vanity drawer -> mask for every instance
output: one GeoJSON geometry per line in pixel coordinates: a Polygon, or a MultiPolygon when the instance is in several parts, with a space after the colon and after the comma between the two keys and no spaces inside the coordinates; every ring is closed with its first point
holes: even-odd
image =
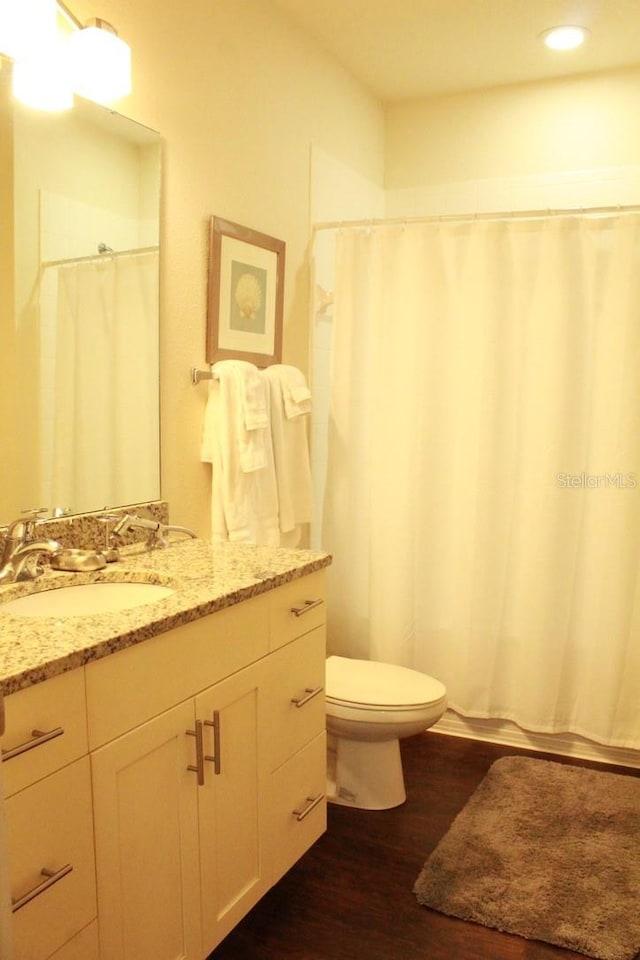
{"type": "Polygon", "coordinates": [[[326,718],[324,685],[325,681],[325,628],[320,626],[272,654],[266,663],[267,677],[265,696],[269,720],[268,733],[268,745],[270,769],[274,770],[325,729],[326,718]]]}
{"type": "Polygon", "coordinates": [[[289,869],[326,830],[326,736],[322,733],[271,775],[270,837],[274,884],[289,869]]]}
{"type": "Polygon", "coordinates": [[[89,760],[85,757],[14,795],[5,802],[8,842],[8,862],[11,897],[14,902],[13,931],[16,960],[44,960],[96,918],[96,899],[91,786],[89,760]],[[61,874],[60,878],[47,887],[43,870],[61,874]],[[17,909],[15,902],[21,898],[27,901],[17,909]]]}
{"type": "Polygon", "coordinates": [[[268,654],[268,606],[265,597],[257,597],[161,634],[85,666],[89,745],[92,750],[119,736],[268,654]]]}
{"type": "Polygon", "coordinates": [[[5,699],[5,734],[1,739],[5,796],[9,796],[87,753],[87,737],[84,674],[82,669],[76,669],[12,694],[5,699]]]}
{"type": "Polygon", "coordinates": [[[325,574],[322,570],[298,579],[278,588],[269,594],[270,604],[269,616],[270,624],[270,645],[273,650],[326,623],[325,582],[325,574]]]}

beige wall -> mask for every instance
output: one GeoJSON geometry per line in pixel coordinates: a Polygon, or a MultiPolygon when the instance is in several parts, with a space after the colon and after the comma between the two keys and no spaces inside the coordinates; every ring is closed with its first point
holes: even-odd
{"type": "MultiPolygon", "coordinates": [[[[310,150],[312,143],[371,183],[383,183],[389,191],[441,183],[640,164],[640,129],[636,122],[640,91],[640,70],[629,70],[607,75],[497,89],[390,106],[386,110],[266,0],[101,0],[100,15],[112,22],[133,49],[134,91],[117,108],[161,132],[163,139],[162,315],[161,340],[163,494],[169,501],[173,519],[208,533],[209,468],[199,463],[200,430],[207,387],[190,385],[189,368],[204,363],[208,232],[209,217],[214,213],[283,239],[287,242],[284,360],[308,370],[308,278],[306,262],[310,193],[310,150]]],[[[73,11],[82,19],[96,14],[94,0],[74,0],[73,11]]]]}
{"type": "Polygon", "coordinates": [[[13,133],[8,92],[8,71],[0,69],[0,170],[11,172],[0,177],[0,356],[2,360],[2,371],[0,375],[0,408],[7,422],[3,435],[2,467],[0,471],[0,505],[6,501],[8,492],[14,489],[17,482],[17,451],[22,433],[22,426],[17,417],[7,417],[5,411],[14,410],[18,379],[16,360],[16,342],[14,334],[14,249],[13,242],[14,220],[13,185],[13,133]]]}
{"type": "Polygon", "coordinates": [[[172,520],[209,533],[209,468],[199,462],[199,445],[206,384],[194,388],[189,381],[190,366],[204,364],[208,230],[209,216],[216,214],[287,241],[285,298],[284,360],[308,370],[308,278],[305,264],[308,232],[310,148],[313,141],[371,179],[382,183],[384,122],[380,105],[266,0],[101,0],[99,11],[93,0],[78,0],[71,5],[79,18],[99,15],[112,23],[133,48],[133,94],[117,106],[122,112],[160,131],[164,141],[161,299],[162,490],[170,505],[172,520]]]}
{"type": "Polygon", "coordinates": [[[391,191],[430,184],[640,164],[640,126],[637,121],[640,101],[640,69],[630,69],[606,74],[520,85],[391,105],[386,109],[386,155],[385,186],[391,191]]]}

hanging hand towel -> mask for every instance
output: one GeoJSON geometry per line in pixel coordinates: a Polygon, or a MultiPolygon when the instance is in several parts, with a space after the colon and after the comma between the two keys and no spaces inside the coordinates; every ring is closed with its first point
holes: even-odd
{"type": "Polygon", "coordinates": [[[303,374],[297,368],[285,365],[272,365],[262,372],[269,385],[271,404],[271,420],[273,448],[279,507],[280,531],[288,546],[294,546],[300,540],[300,524],[311,522],[313,515],[313,493],[307,433],[307,416],[311,408],[311,396],[303,374]],[[287,397],[291,406],[295,402],[291,399],[294,390],[300,399],[296,404],[296,411],[293,415],[287,414],[287,397]]]}
{"type": "Polygon", "coordinates": [[[285,415],[288,420],[311,413],[311,394],[304,375],[298,368],[288,365],[274,365],[266,369],[277,371],[272,375],[276,377],[280,384],[285,415]]]}

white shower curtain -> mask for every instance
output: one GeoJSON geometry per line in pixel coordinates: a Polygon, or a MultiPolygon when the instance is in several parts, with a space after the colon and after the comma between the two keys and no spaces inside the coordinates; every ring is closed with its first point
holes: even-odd
{"type": "Polygon", "coordinates": [[[466,717],[505,717],[532,731],[570,731],[609,745],[640,747],[640,216],[625,214],[605,218],[573,217],[412,224],[343,229],[338,238],[328,467],[322,545],[335,555],[330,577],[329,644],[332,652],[399,663],[429,672],[447,684],[451,706],[466,717]]]}
{"type": "Polygon", "coordinates": [[[158,253],[152,252],[59,266],[56,344],[55,411],[53,466],[53,502],[80,511],[102,505],[129,503],[157,495],[159,454],[158,393],[158,253]]]}

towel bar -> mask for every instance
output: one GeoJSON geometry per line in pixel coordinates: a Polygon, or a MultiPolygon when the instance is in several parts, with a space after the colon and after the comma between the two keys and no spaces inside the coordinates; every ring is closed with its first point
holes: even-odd
{"type": "Polygon", "coordinates": [[[201,370],[195,367],[191,367],[191,381],[194,385],[198,384],[201,380],[207,380],[218,379],[217,374],[214,374],[211,370],[207,371],[201,370]]]}
{"type": "MultiPolygon", "coordinates": [[[[191,381],[194,385],[203,380],[219,380],[219,376],[218,373],[210,370],[202,370],[192,366],[191,371],[191,381]]],[[[261,370],[265,368],[257,368],[261,370]]]]}

